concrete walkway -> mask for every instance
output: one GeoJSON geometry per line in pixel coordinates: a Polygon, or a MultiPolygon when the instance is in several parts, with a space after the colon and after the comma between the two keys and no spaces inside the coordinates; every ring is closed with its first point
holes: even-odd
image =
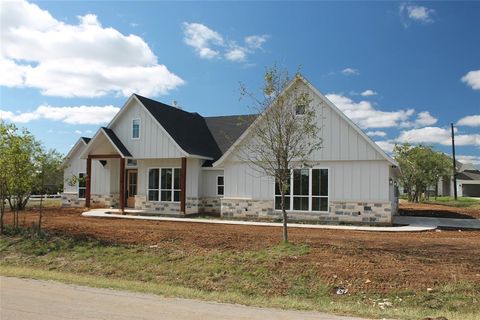
{"type": "Polygon", "coordinates": [[[299,320],[361,320],[358,318],[332,315],[324,313],[295,311],[266,308],[249,307],[240,305],[217,303],[190,299],[166,298],[154,295],[70,285],[49,281],[44,281],[6,277],[0,277],[0,319],[11,320],[36,320],[85,319],[96,320],[104,319],[127,320],[153,320],[159,319],[166,320],[187,319],[192,320],[223,319],[266,320],[270,319],[299,320]]]}
{"type": "MultiPolygon", "coordinates": [[[[82,216],[88,217],[109,218],[131,219],[138,220],[161,221],[186,222],[191,223],[221,224],[228,225],[266,226],[267,227],[281,227],[283,223],[267,222],[256,222],[231,220],[192,218],[177,218],[135,215],[128,215],[129,212],[137,214],[142,212],[138,211],[127,211],[126,215],[119,214],[119,211],[115,209],[92,209],[92,210],[82,213],[82,216]],[[116,213],[106,213],[108,212],[118,212],[116,213]]],[[[309,224],[289,223],[289,228],[325,229],[340,230],[362,231],[379,232],[416,232],[433,230],[437,227],[431,226],[423,226],[419,225],[411,226],[385,227],[363,226],[322,225],[309,224]]]]}
{"type": "Polygon", "coordinates": [[[467,229],[480,230],[480,219],[463,219],[441,218],[427,217],[405,216],[395,216],[393,220],[395,224],[410,225],[410,226],[442,228],[467,229]]]}

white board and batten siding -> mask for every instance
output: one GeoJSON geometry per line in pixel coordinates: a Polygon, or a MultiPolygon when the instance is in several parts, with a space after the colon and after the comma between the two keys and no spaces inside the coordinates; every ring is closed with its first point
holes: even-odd
{"type": "MultiPolygon", "coordinates": [[[[316,108],[317,123],[320,128],[320,136],[322,140],[322,147],[310,156],[313,167],[329,168],[329,193],[330,201],[341,201],[360,202],[368,201],[389,202],[389,180],[391,163],[381,154],[353,127],[314,92],[305,86],[312,99],[312,106],[316,108]]],[[[257,200],[271,200],[274,196],[274,180],[251,168],[249,164],[241,161],[234,152],[224,160],[223,166],[225,173],[225,198],[247,198],[257,200]]],[[[251,138],[247,136],[243,143],[248,143],[251,138]]]]}
{"type": "Polygon", "coordinates": [[[208,198],[219,197],[217,194],[217,177],[220,176],[224,176],[224,170],[203,169],[201,172],[201,191],[200,196],[203,197],[208,198]]]}
{"type": "MultiPolygon", "coordinates": [[[[104,167],[98,159],[92,159],[92,175],[91,190],[92,194],[107,195],[111,193],[119,193],[119,159],[104,159],[108,162],[104,167]]],[[[86,160],[80,158],[80,155],[86,147],[82,142],[82,145],[77,147],[67,161],[67,166],[64,170],[64,179],[68,180],[73,176],[78,177],[79,172],[86,174],[86,160]]],[[[64,193],[78,193],[78,183],[75,185],[69,185],[66,180],[64,183],[64,193]]]]}
{"type": "Polygon", "coordinates": [[[74,176],[78,177],[78,173],[86,173],[86,162],[84,159],[80,159],[80,154],[82,153],[86,146],[82,141],[79,144],[66,161],[66,166],[64,170],[64,193],[77,193],[78,185],[71,185],[67,182],[74,176]]]}
{"type": "Polygon", "coordinates": [[[134,159],[176,158],[180,158],[184,156],[181,151],[164,130],[145,108],[138,103],[136,99],[132,99],[120,117],[111,124],[110,127],[132,155],[134,159]],[[136,139],[132,138],[132,123],[133,119],[140,119],[140,138],[136,139]]]}

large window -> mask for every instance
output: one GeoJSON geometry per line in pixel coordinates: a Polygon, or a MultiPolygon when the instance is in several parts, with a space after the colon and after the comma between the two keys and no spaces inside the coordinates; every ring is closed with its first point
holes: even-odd
{"type": "Polygon", "coordinates": [[[176,202],[180,201],[180,168],[153,168],[149,169],[148,190],[148,201],[171,201],[176,202]]]}
{"type": "Polygon", "coordinates": [[[220,176],[222,175],[218,176],[217,177],[217,195],[222,196],[224,195],[224,176],[220,176]]]}
{"type": "Polygon", "coordinates": [[[148,174],[148,191],[147,189],[148,197],[148,201],[158,201],[159,199],[159,170],[160,169],[157,168],[153,169],[149,169],[148,174]]]}
{"type": "Polygon", "coordinates": [[[86,195],[86,174],[84,173],[79,173],[78,176],[78,198],[81,199],[85,199],[86,195]]]}
{"type": "Polygon", "coordinates": [[[140,119],[133,119],[132,122],[132,139],[139,139],[140,137],[140,119]]]}
{"type": "MultiPolygon", "coordinates": [[[[290,183],[285,192],[285,207],[287,210],[300,211],[328,211],[328,169],[294,169],[291,174],[290,183]]],[[[275,209],[280,210],[281,208],[281,194],[279,185],[276,181],[275,186],[275,209]]]]}

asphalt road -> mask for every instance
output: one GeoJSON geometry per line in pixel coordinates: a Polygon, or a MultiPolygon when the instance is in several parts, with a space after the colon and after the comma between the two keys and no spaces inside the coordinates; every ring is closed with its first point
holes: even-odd
{"type": "Polygon", "coordinates": [[[163,320],[178,319],[200,320],[207,319],[239,319],[262,320],[272,319],[335,320],[361,320],[358,318],[346,317],[310,312],[287,311],[278,309],[259,308],[186,299],[164,298],[153,295],[69,285],[56,282],[14,278],[10,277],[0,277],[0,320],[22,320],[39,319],[46,320],[69,319],[105,319],[112,320],[159,319],[163,320]]]}

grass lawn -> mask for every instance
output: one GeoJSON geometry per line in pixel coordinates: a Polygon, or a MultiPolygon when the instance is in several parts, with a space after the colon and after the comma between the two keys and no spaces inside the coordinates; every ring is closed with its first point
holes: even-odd
{"type": "Polygon", "coordinates": [[[439,286],[430,291],[399,290],[386,293],[358,292],[336,296],[334,287],[329,286],[310,264],[292,264],[286,262],[299,259],[309,254],[312,249],[306,244],[275,245],[260,249],[235,250],[203,250],[199,248],[187,250],[180,246],[161,243],[155,245],[135,244],[115,244],[83,237],[52,236],[38,237],[26,234],[20,235],[11,234],[0,238],[0,271],[1,275],[47,279],[90,286],[123,289],[158,294],[166,296],[203,299],[250,305],[321,311],[381,318],[421,319],[428,316],[467,320],[479,319],[480,281],[439,286]]]}
{"type": "Polygon", "coordinates": [[[455,201],[453,197],[438,197],[436,198],[432,197],[428,200],[425,200],[424,203],[436,204],[450,206],[454,207],[469,208],[473,208],[480,209],[480,199],[471,198],[465,197],[457,197],[457,201],[455,201]]]}

